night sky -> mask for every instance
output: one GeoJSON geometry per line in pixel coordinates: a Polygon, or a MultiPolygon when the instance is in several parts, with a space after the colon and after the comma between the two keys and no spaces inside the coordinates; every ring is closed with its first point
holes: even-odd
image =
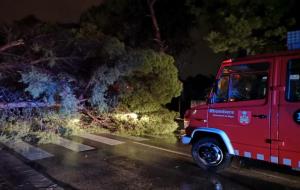
{"type": "MultiPolygon", "coordinates": [[[[99,5],[104,0],[0,0],[0,22],[9,22],[21,19],[29,15],[34,15],[41,20],[45,21],[65,23],[74,22],[78,21],[81,13],[85,11],[90,7],[94,5],[99,5]]],[[[212,52],[212,51],[199,33],[193,34],[197,42],[198,46],[194,51],[188,52],[189,59],[185,65],[181,69],[181,77],[184,79],[190,76],[194,76],[198,74],[211,75],[215,75],[222,59],[218,56],[212,52]]],[[[204,27],[201,29],[205,29],[204,27]]]]}
{"type": "Polygon", "coordinates": [[[58,22],[74,22],[78,21],[80,14],[86,10],[93,5],[99,5],[103,0],[0,0],[0,22],[9,22],[20,19],[28,15],[32,14],[36,16],[40,19],[45,21],[58,22]]]}

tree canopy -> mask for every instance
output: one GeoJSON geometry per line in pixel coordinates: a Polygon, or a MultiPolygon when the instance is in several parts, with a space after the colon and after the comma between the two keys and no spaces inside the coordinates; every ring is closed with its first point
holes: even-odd
{"type": "Polygon", "coordinates": [[[189,0],[188,3],[196,19],[205,18],[207,23],[209,24],[209,33],[205,38],[209,42],[209,46],[213,49],[215,53],[223,53],[237,55],[244,55],[281,50],[285,49],[285,40],[288,29],[295,25],[295,19],[290,13],[291,7],[295,5],[295,1],[276,0],[258,1],[241,0],[201,1],[189,0]]]}

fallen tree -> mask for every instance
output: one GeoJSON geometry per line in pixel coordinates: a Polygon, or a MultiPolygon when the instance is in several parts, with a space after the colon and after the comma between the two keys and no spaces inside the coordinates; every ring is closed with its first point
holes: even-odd
{"type": "Polygon", "coordinates": [[[19,30],[17,24],[12,27],[12,32],[18,34],[15,38],[22,38],[21,42],[17,40],[1,45],[0,58],[0,79],[1,87],[6,89],[0,96],[0,122],[4,123],[10,121],[17,122],[18,118],[14,118],[10,115],[22,114],[32,110],[36,114],[31,114],[31,118],[21,117],[27,124],[26,119],[33,121],[37,116],[39,125],[56,125],[54,132],[77,121],[76,125],[86,128],[104,128],[115,131],[139,134],[150,133],[161,134],[174,131],[177,127],[174,121],[175,113],[169,111],[163,107],[174,97],[180,94],[181,88],[173,58],[167,54],[147,49],[131,49],[117,39],[100,33],[97,28],[85,24],[71,28],[67,28],[57,25],[50,25],[46,23],[38,22],[26,30],[19,30]],[[134,114],[138,117],[131,118],[127,115],[134,114]],[[6,96],[11,93],[11,97],[6,96]]]}

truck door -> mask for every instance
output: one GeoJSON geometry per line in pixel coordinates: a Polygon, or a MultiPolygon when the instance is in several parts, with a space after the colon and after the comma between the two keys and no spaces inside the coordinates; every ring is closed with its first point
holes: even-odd
{"type": "Polygon", "coordinates": [[[270,137],[271,128],[270,127],[271,116],[270,101],[271,96],[268,89],[272,81],[270,77],[273,63],[273,59],[268,59],[258,60],[239,63],[235,63],[222,65],[221,69],[218,75],[216,85],[211,96],[211,104],[209,105],[208,116],[208,123],[209,127],[221,129],[227,133],[235,150],[236,155],[262,160],[270,160],[270,155],[271,145],[267,141],[270,137]]]}
{"type": "Polygon", "coordinates": [[[279,163],[290,166],[294,168],[300,168],[300,56],[295,56],[291,57],[286,57],[282,58],[282,65],[281,69],[282,73],[281,82],[285,89],[280,92],[279,118],[279,130],[278,137],[281,142],[283,142],[279,144],[279,163]]]}

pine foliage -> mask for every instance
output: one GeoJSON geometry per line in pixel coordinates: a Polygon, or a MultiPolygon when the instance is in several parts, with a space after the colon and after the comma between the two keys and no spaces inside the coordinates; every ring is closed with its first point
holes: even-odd
{"type": "MultiPolygon", "coordinates": [[[[75,118],[80,119],[88,126],[103,125],[99,118],[104,117],[104,121],[111,119],[105,115],[120,114],[134,112],[138,113],[140,119],[147,114],[151,119],[148,123],[143,120],[132,123],[128,122],[126,126],[131,125],[127,130],[133,130],[137,129],[146,133],[154,132],[155,127],[163,133],[176,129],[176,124],[173,120],[176,114],[165,109],[165,105],[170,102],[172,98],[178,96],[181,90],[181,84],[178,78],[177,69],[174,64],[174,59],[169,55],[146,49],[132,49],[116,38],[105,35],[97,30],[97,25],[83,23],[78,27],[67,28],[56,25],[49,25],[40,22],[25,30],[19,28],[18,24],[10,29],[18,31],[18,37],[23,36],[25,47],[12,48],[9,52],[0,58],[0,71],[1,75],[0,82],[10,89],[16,85],[20,95],[27,94],[26,101],[35,102],[44,103],[55,108],[57,115],[52,117],[49,122],[42,118],[40,124],[42,130],[45,123],[55,129],[60,130],[66,130],[60,123],[67,123],[75,118]],[[162,115],[163,119],[158,117],[160,110],[164,110],[162,115]],[[16,68],[19,72],[15,72],[16,68]]],[[[113,122],[110,126],[106,126],[122,130],[123,123],[113,122]]],[[[6,123],[9,117],[5,115],[1,120],[6,123]]],[[[32,122],[37,115],[32,113],[32,122]]],[[[17,118],[10,120],[16,122],[17,118]]],[[[17,113],[22,114],[22,110],[17,113]]]]}
{"type": "Polygon", "coordinates": [[[50,105],[61,104],[60,109],[60,113],[65,116],[70,116],[74,114],[78,113],[79,102],[72,89],[70,85],[66,80],[61,82],[59,77],[57,78],[48,74],[40,72],[36,69],[32,68],[32,70],[28,72],[21,72],[21,78],[20,82],[21,82],[28,86],[24,90],[30,94],[35,101],[39,100],[39,99],[46,103],[50,105]]]}
{"type": "Polygon", "coordinates": [[[20,81],[21,82],[28,85],[25,89],[25,91],[30,93],[34,99],[41,98],[46,102],[50,104],[55,104],[55,97],[54,97],[57,91],[57,84],[54,82],[53,77],[48,74],[39,72],[35,69],[33,68],[31,71],[27,72],[23,72],[21,73],[21,77],[22,77],[20,81]]]}
{"type": "Polygon", "coordinates": [[[157,53],[151,50],[142,50],[144,51],[135,52],[132,56],[138,56],[137,60],[140,60],[139,64],[136,70],[133,71],[129,77],[125,77],[124,79],[127,83],[126,87],[128,91],[122,98],[122,103],[128,107],[131,111],[139,113],[144,113],[153,112],[158,110],[164,105],[171,101],[172,98],[180,95],[181,89],[181,84],[178,79],[177,70],[174,64],[174,59],[170,56],[163,53],[157,53]]]}

